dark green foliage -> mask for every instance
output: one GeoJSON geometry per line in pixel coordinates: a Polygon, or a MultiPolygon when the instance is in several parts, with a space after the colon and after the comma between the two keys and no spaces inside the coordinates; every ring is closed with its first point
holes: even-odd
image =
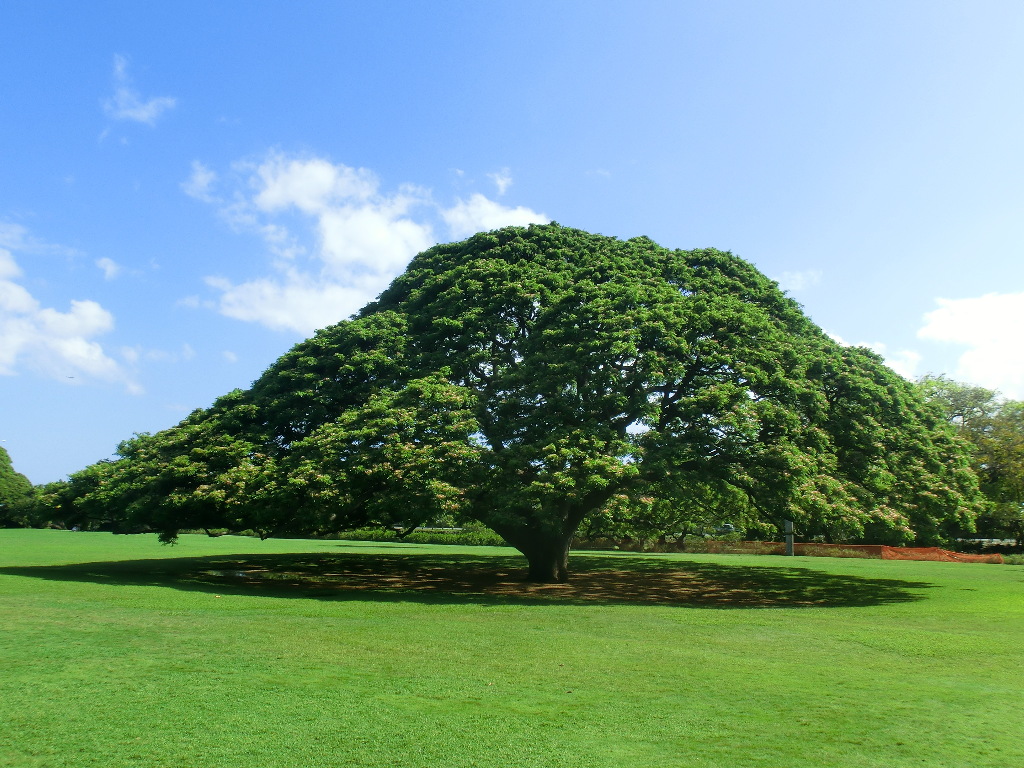
{"type": "Polygon", "coordinates": [[[254,529],[265,535],[321,535],[369,524],[412,527],[442,515],[481,521],[527,555],[534,580],[565,579],[569,544],[582,523],[596,529],[628,526],[680,533],[690,522],[728,519],[753,530],[795,519],[803,535],[932,543],[969,524],[979,503],[974,476],[947,423],[924,403],[915,387],[892,373],[870,351],[840,348],[805,317],[798,306],[748,263],[716,250],[669,251],[644,238],[623,241],[553,225],[498,230],[421,253],[384,293],[355,318],[325,329],[286,353],[247,392],[235,391],[168,432],[127,441],[118,462],[82,471],[62,503],[89,515],[114,514],[113,524],[131,530],[145,525],[172,539],[180,528],[254,529]]]}
{"type": "Polygon", "coordinates": [[[978,535],[990,538],[1014,538],[1019,546],[1024,540],[1024,402],[1001,399],[995,391],[954,381],[944,377],[927,376],[918,382],[927,399],[938,407],[942,413],[955,427],[960,438],[969,444],[975,470],[980,480],[981,488],[989,502],[985,510],[978,518],[978,535]]]}
{"type": "Polygon", "coordinates": [[[30,511],[34,496],[34,490],[31,482],[22,474],[14,470],[10,456],[4,447],[0,446],[0,527],[22,527],[30,524],[30,511]]]}
{"type": "Polygon", "coordinates": [[[339,533],[332,535],[332,539],[356,541],[399,542],[410,544],[422,544],[468,546],[491,546],[498,547],[507,546],[507,542],[495,533],[481,524],[471,522],[461,528],[433,528],[417,529],[409,533],[379,527],[358,529],[339,533]]]}

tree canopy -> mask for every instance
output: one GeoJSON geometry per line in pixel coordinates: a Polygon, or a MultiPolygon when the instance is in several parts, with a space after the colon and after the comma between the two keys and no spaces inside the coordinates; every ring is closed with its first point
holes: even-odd
{"type": "Polygon", "coordinates": [[[33,497],[34,488],[28,478],[14,469],[10,455],[4,447],[0,446],[0,526],[11,526],[22,525],[26,521],[28,509],[33,497]]]}
{"type": "Polygon", "coordinates": [[[534,580],[564,580],[568,573],[568,547],[581,522],[601,516],[641,514],[667,527],[714,508],[735,519],[775,526],[792,519],[800,532],[842,540],[866,537],[889,542],[937,542],[970,525],[981,501],[963,444],[915,386],[894,374],[868,349],[842,347],[817,328],[777,286],[740,257],[712,249],[670,251],[643,237],[623,241],[551,224],[498,230],[421,252],[383,294],[352,318],[320,331],[282,356],[250,389],[233,391],[171,429],[124,442],[118,460],[83,469],[51,498],[66,514],[102,517],[125,530],[157,529],[169,541],[183,528],[253,529],[264,535],[320,535],[368,524],[414,527],[443,513],[484,522],[526,555],[534,580]]]}
{"type": "Polygon", "coordinates": [[[955,381],[943,376],[926,376],[918,382],[927,399],[938,406],[963,439],[970,445],[973,467],[979,478],[981,489],[989,502],[978,519],[978,533],[991,538],[1010,537],[1024,543],[1024,402],[1004,399],[996,391],[955,381]]]}

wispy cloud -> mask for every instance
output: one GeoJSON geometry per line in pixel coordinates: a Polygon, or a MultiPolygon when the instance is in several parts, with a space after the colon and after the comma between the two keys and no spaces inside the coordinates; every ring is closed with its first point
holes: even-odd
{"type": "Polygon", "coordinates": [[[225,182],[200,162],[193,163],[191,176],[181,187],[194,198],[213,204],[234,228],[259,234],[272,256],[270,273],[237,282],[221,275],[208,276],[205,283],[219,293],[218,310],[226,316],[262,324],[271,328],[307,333],[345,319],[379,294],[415,254],[437,243],[436,226],[446,228],[450,239],[458,239],[478,231],[509,225],[548,221],[547,217],[524,207],[506,207],[477,193],[446,208],[435,203],[432,191],[407,183],[391,191],[384,190],[378,177],[369,169],[355,168],[313,156],[294,156],[274,151],[259,161],[237,163],[225,182]]]}
{"type": "Polygon", "coordinates": [[[0,247],[7,249],[18,250],[25,250],[31,245],[31,238],[26,227],[12,222],[0,222],[0,247]]]}
{"type": "Polygon", "coordinates": [[[822,273],[820,270],[812,269],[811,270],[793,271],[785,271],[776,279],[781,289],[788,292],[799,292],[819,283],[822,278],[822,273]]]}
{"type": "Polygon", "coordinates": [[[991,293],[978,297],[955,299],[937,298],[938,308],[924,315],[924,324],[918,332],[919,338],[966,347],[965,351],[960,355],[954,377],[998,390],[1007,396],[1015,399],[1024,398],[1024,344],[1021,340],[1021,330],[1024,326],[1024,292],[1016,293],[991,293]]]}
{"type": "Polygon", "coordinates": [[[143,362],[150,362],[175,364],[191,360],[196,356],[194,349],[188,343],[183,343],[178,350],[148,349],[141,346],[123,347],[119,350],[122,358],[127,362],[133,365],[143,362]]]}
{"type": "Polygon", "coordinates": [[[114,94],[103,101],[104,112],[114,120],[128,120],[153,126],[162,114],[176,106],[177,100],[173,97],[165,96],[145,98],[133,87],[132,81],[127,71],[128,59],[121,55],[114,55],[114,94]]]}
{"type": "Polygon", "coordinates": [[[36,237],[23,225],[7,221],[0,221],[0,248],[19,253],[60,255],[65,256],[74,256],[79,255],[79,251],[73,248],[48,242],[36,237]]]}
{"type": "Polygon", "coordinates": [[[192,173],[189,178],[180,185],[183,191],[189,196],[204,202],[212,203],[217,201],[212,191],[217,180],[217,174],[198,161],[192,161],[192,173]]]}
{"type": "Polygon", "coordinates": [[[95,265],[102,271],[106,280],[112,280],[120,274],[122,268],[116,262],[109,258],[104,257],[95,261],[95,265]]]}
{"type": "Polygon", "coordinates": [[[513,181],[508,168],[503,168],[502,170],[495,173],[488,174],[488,178],[490,178],[496,186],[498,195],[500,196],[504,195],[508,188],[512,185],[513,181]]]}

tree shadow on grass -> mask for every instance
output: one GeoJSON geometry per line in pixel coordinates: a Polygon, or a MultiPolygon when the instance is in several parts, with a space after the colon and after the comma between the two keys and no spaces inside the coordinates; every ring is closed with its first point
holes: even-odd
{"type": "Polygon", "coordinates": [[[525,583],[522,557],[455,554],[312,553],[302,554],[232,555],[89,563],[56,566],[2,567],[0,573],[55,580],[89,582],[113,585],[160,586],[219,594],[346,600],[411,601],[428,603],[539,604],[653,604],[710,608],[850,607],[900,603],[924,599],[918,592],[933,586],[927,583],[831,574],[809,568],[778,565],[757,566],[618,555],[574,554],[572,581],[562,584],[525,583]]]}

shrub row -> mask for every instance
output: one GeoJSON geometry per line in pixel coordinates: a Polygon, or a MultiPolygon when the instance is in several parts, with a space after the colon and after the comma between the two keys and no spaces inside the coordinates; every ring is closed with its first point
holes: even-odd
{"type": "Polygon", "coordinates": [[[470,528],[456,529],[416,530],[401,538],[396,530],[379,528],[362,528],[330,535],[329,539],[387,542],[400,542],[426,544],[444,544],[470,546],[508,546],[504,539],[496,533],[486,528],[474,529],[470,528]]]}

